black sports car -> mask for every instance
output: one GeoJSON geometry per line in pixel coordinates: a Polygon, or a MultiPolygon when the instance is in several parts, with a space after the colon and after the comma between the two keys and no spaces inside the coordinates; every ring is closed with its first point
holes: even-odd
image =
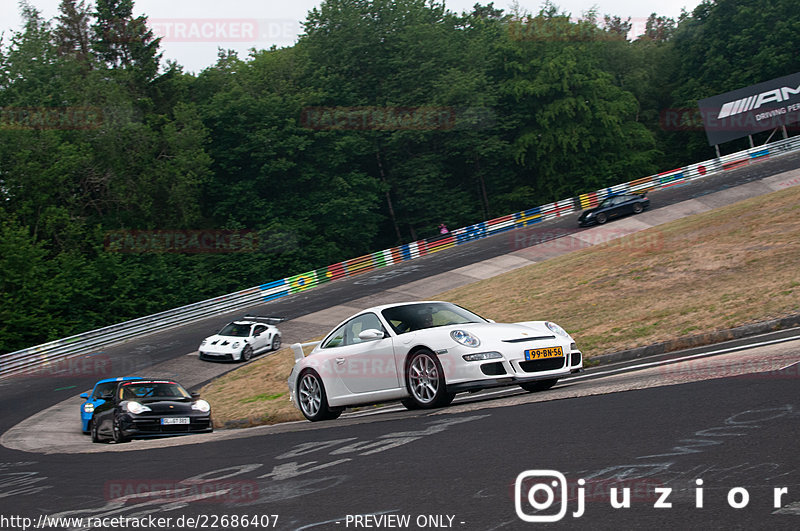
{"type": "Polygon", "coordinates": [[[579,225],[584,226],[596,223],[603,224],[610,219],[631,213],[637,214],[648,208],[650,203],[649,199],[643,194],[622,194],[609,197],[603,200],[597,207],[583,211],[578,219],[579,225]]]}
{"type": "Polygon", "coordinates": [[[123,381],[103,395],[104,402],[94,409],[91,424],[91,435],[93,443],[109,440],[119,443],[127,442],[132,438],[159,437],[194,433],[211,432],[213,428],[211,418],[210,405],[196,394],[190,394],[178,382],[162,379],[142,379],[131,381],[123,381]]]}

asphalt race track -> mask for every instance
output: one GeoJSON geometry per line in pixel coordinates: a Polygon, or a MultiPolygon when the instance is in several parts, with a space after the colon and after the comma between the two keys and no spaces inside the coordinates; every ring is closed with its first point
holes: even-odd
{"type": "MultiPolygon", "coordinates": [[[[316,424],[304,423],[240,431],[237,438],[134,452],[109,452],[87,455],[40,455],[4,450],[0,479],[3,512],[35,520],[41,517],[94,519],[100,529],[114,529],[111,518],[172,518],[173,529],[179,518],[198,518],[210,525],[222,515],[277,518],[277,529],[353,529],[356,516],[389,514],[412,519],[408,528],[445,527],[468,529],[519,529],[531,526],[516,516],[515,483],[520,474],[531,469],[563,473],[569,490],[562,526],[617,529],[646,527],[796,529],[800,515],[800,461],[797,454],[800,401],[797,394],[800,339],[773,345],[664,365],[559,385],[549,392],[474,400],[433,412],[400,412],[316,424]],[[612,509],[608,493],[611,486],[630,490],[629,508],[612,509]],[[578,517],[579,482],[584,479],[584,514],[578,517]],[[697,508],[697,479],[702,480],[703,505],[697,508]],[[671,488],[665,501],[672,507],[654,507],[664,492],[671,488]],[[739,510],[731,506],[742,503],[745,489],[749,504],[739,510]],[[774,506],[775,489],[787,489],[774,506]]],[[[558,514],[559,503],[535,512],[522,494],[518,508],[528,517],[558,514]]],[[[544,476],[522,478],[521,489],[532,489],[544,476]]]]}
{"type": "MultiPolygon", "coordinates": [[[[49,529],[261,529],[332,529],[401,528],[527,529],[548,518],[565,527],[610,529],[646,527],[796,529],[800,527],[800,375],[800,342],[790,333],[767,344],[726,352],[713,348],[654,359],[592,369],[543,393],[504,392],[467,395],[448,408],[425,413],[394,409],[317,424],[303,422],[248,430],[230,430],[166,441],[137,441],[124,445],[93,445],[84,437],[88,453],[31,453],[0,447],[0,529],[45,528],[44,516],[85,519],[49,529]],[[612,508],[609,488],[630,489],[629,508],[612,508]],[[558,472],[566,479],[567,499],[547,499],[548,489],[560,492],[558,472]],[[518,477],[530,469],[541,472],[518,477]]],[[[252,310],[297,319],[315,312],[508,253],[513,237],[505,233],[371,274],[333,283],[252,310]]],[[[150,374],[154,366],[164,373],[196,349],[199,340],[232,318],[222,316],[93,353],[121,374],[150,374]]],[[[90,387],[98,374],[71,371],[0,380],[0,432],[90,387]]],[[[800,155],[789,155],[686,185],[649,194],[653,202],[661,205],[682,202],[799,167],[800,155]]],[[[238,365],[198,363],[195,373],[175,375],[196,385],[238,365]]],[[[298,337],[284,337],[284,343],[309,339],[310,326],[291,329],[298,337]]],[[[549,227],[574,229],[574,216],[550,222],[549,227]]],[[[47,425],[37,426],[39,436],[47,437],[47,425]]],[[[79,400],[73,402],[76,431],[79,400]]]]}

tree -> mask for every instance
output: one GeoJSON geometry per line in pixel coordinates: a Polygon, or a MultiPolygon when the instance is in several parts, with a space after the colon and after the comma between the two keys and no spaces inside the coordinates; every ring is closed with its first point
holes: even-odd
{"type": "Polygon", "coordinates": [[[92,68],[91,47],[91,38],[89,24],[91,15],[89,9],[85,4],[84,0],[62,0],[59,6],[60,15],[55,18],[58,22],[54,32],[59,54],[72,57],[87,68],[92,68]]]}
{"type": "Polygon", "coordinates": [[[611,35],[615,35],[624,40],[628,40],[626,39],[632,28],[631,18],[629,17],[624,21],[618,16],[613,16],[606,14],[604,18],[603,28],[611,35]]]}
{"type": "Polygon", "coordinates": [[[157,75],[161,54],[158,50],[161,38],[155,38],[152,31],[146,25],[147,18],[143,16],[133,18],[133,0],[96,0],[95,23],[92,27],[94,34],[94,48],[99,58],[110,68],[126,70],[134,74],[141,81],[150,81],[157,75]]]}
{"type": "Polygon", "coordinates": [[[646,24],[645,33],[638,38],[658,42],[665,42],[671,39],[675,31],[675,21],[670,18],[662,16],[657,16],[657,13],[652,13],[647,19],[646,24]]]}
{"type": "Polygon", "coordinates": [[[503,85],[503,93],[516,103],[518,128],[513,144],[513,151],[517,162],[525,167],[528,175],[520,191],[530,196],[532,192],[540,197],[539,204],[591,190],[638,175],[644,175],[653,169],[654,139],[644,126],[636,121],[638,103],[632,94],[617,87],[599,59],[608,42],[600,29],[590,21],[571,22],[567,14],[555,11],[552,5],[546,5],[537,16],[520,18],[519,39],[509,41],[506,52],[507,77],[503,85]]]}

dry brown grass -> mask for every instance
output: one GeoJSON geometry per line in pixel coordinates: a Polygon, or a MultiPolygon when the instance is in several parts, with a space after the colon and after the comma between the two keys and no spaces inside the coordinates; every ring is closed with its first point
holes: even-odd
{"type": "Polygon", "coordinates": [[[800,309],[800,187],[755,198],[703,214],[687,217],[601,246],[589,248],[520,269],[507,274],[446,292],[438,297],[466,306],[500,322],[548,319],[559,323],[572,334],[587,357],[714,330],[724,329],[794,313],[800,309]]]}
{"type": "MultiPolygon", "coordinates": [[[[604,245],[588,248],[441,294],[434,298],[456,302],[498,322],[547,319],[559,323],[572,334],[587,357],[800,312],[800,186],[748,200],[704,214],[687,217],[604,245]]],[[[286,381],[294,361],[290,349],[284,349],[215,380],[201,391],[204,397],[213,404],[216,427],[267,424],[303,419],[289,401],[286,381]]]]}
{"type": "Polygon", "coordinates": [[[203,398],[213,405],[213,417],[215,427],[245,427],[263,424],[273,424],[302,419],[302,416],[289,400],[287,378],[294,364],[294,358],[291,349],[285,348],[268,356],[252,362],[246,366],[228,373],[208,384],[200,391],[203,398]]]}
{"type": "MultiPolygon", "coordinates": [[[[284,348],[267,356],[255,360],[243,367],[225,374],[203,387],[200,392],[203,398],[212,404],[214,425],[217,428],[231,427],[238,428],[300,420],[304,418],[289,400],[287,380],[294,363],[293,351],[289,348],[284,348]]],[[[306,347],[307,354],[312,348],[306,347]]],[[[321,338],[303,340],[314,341],[321,338]]]]}

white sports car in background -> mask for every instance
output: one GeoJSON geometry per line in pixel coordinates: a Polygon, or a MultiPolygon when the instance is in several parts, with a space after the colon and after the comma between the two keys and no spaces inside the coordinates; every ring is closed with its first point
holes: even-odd
{"type": "Polygon", "coordinates": [[[281,334],[275,324],[285,320],[281,318],[246,315],[240,320],[229,323],[218,333],[204,339],[199,348],[199,359],[205,360],[249,361],[253,355],[272,350],[278,350],[281,345],[281,334]]]}
{"type": "Polygon", "coordinates": [[[431,408],[449,405],[456,393],[503,386],[518,385],[531,392],[549,389],[563,376],[582,370],[582,355],[571,336],[556,324],[544,320],[507,324],[495,323],[449,302],[414,302],[373,307],[356,314],[340,324],[320,342],[307,344],[316,346],[308,356],[304,356],[301,344],[292,345],[296,361],[288,380],[291,400],[310,421],[338,418],[345,407],[400,399],[407,409],[431,408]]]}

